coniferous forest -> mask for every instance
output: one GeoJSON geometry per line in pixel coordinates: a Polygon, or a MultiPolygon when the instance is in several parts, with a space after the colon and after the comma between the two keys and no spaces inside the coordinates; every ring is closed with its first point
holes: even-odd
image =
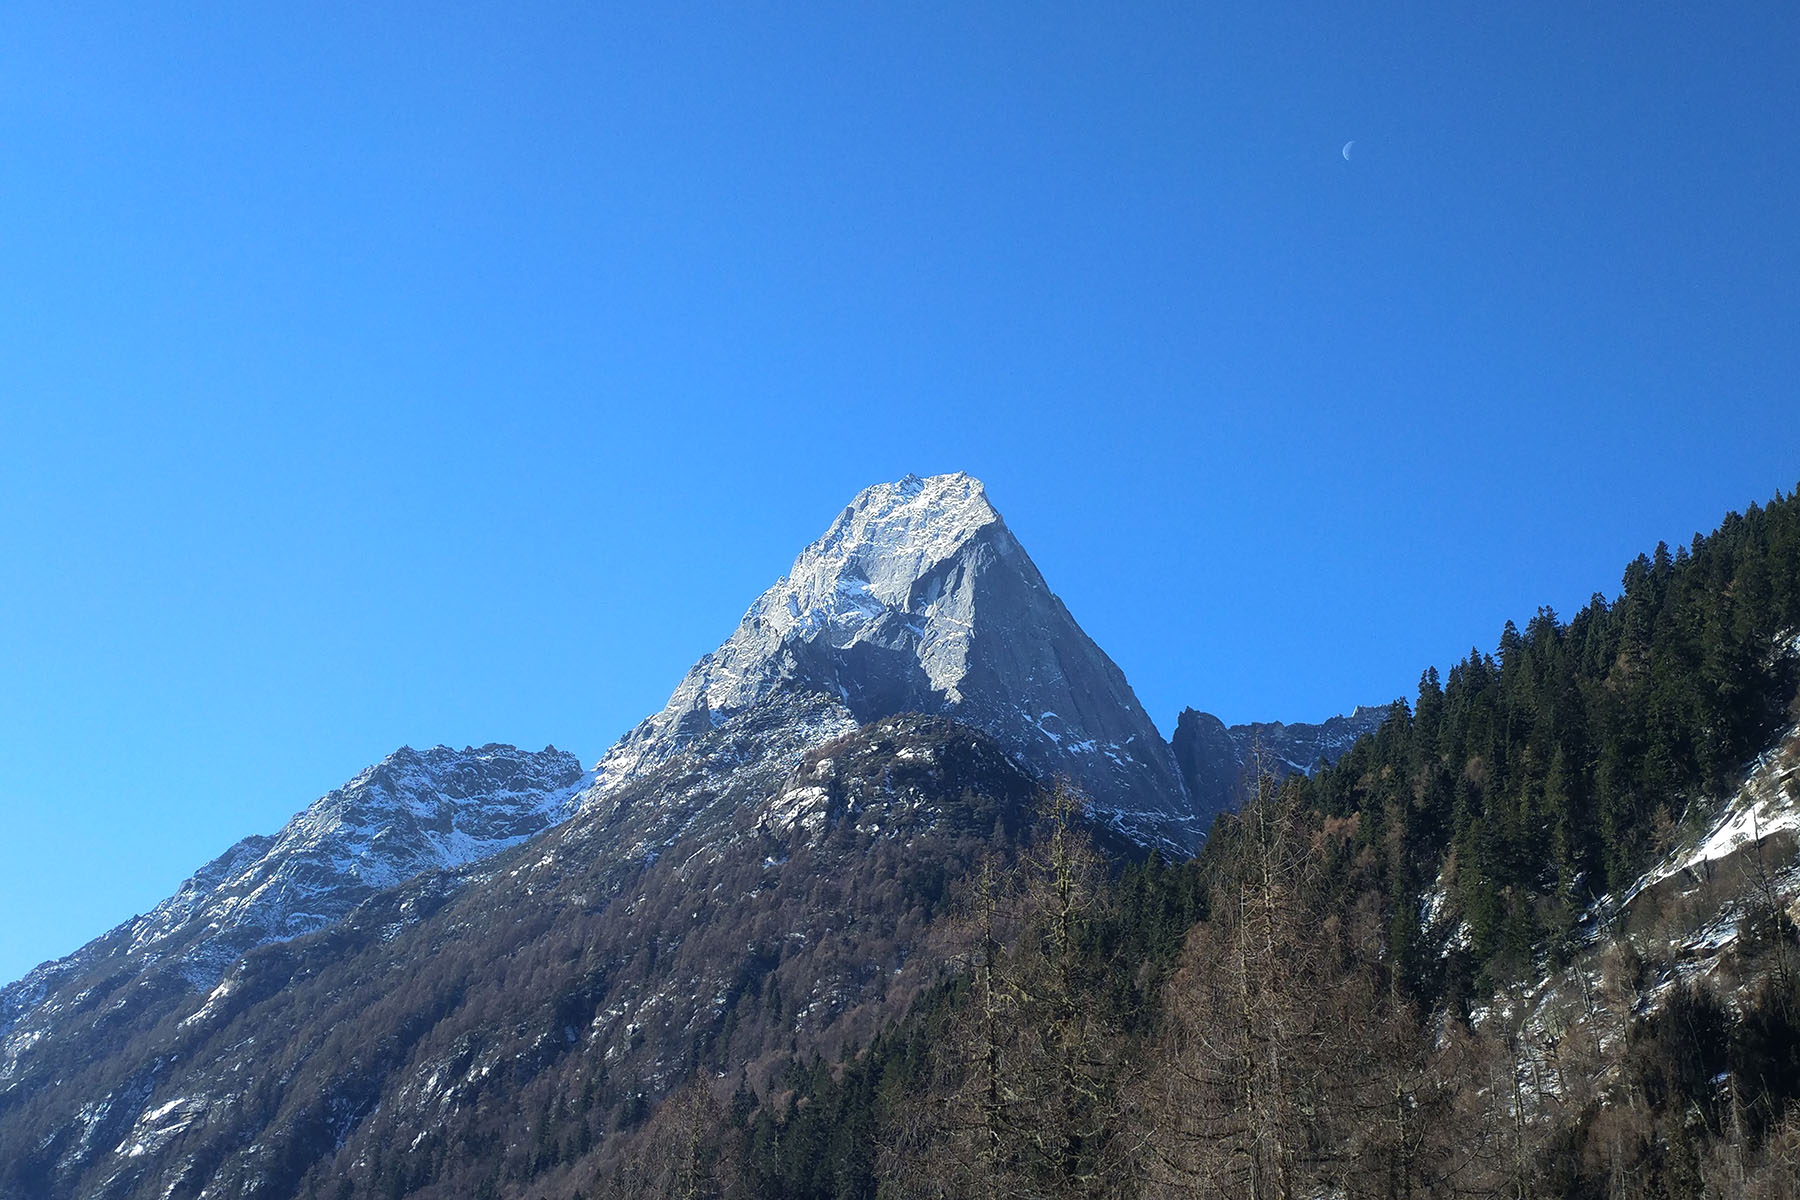
{"type": "Polygon", "coordinates": [[[1790,833],[1753,841],[1685,910],[1650,887],[1624,894],[1670,848],[1696,835],[1763,753],[1793,756],[1800,616],[1800,499],[1778,495],[1673,551],[1663,545],[1629,563],[1616,601],[1599,594],[1569,620],[1546,608],[1444,671],[1425,670],[1416,696],[1333,767],[1277,784],[1263,776],[1191,863],[1111,860],[1083,833],[1078,798],[1059,790],[1017,848],[997,851],[955,896],[957,931],[942,981],[899,1022],[840,1060],[796,1059],[763,1095],[736,1080],[698,1073],[647,1121],[619,1137],[621,1154],[579,1194],[768,1198],[1027,1196],[1437,1197],[1794,1196],[1800,1184],[1800,946],[1789,910],[1795,847],[1790,833]],[[1737,937],[1722,960],[1697,973],[1682,935],[1713,910],[1735,914],[1737,937]]]}

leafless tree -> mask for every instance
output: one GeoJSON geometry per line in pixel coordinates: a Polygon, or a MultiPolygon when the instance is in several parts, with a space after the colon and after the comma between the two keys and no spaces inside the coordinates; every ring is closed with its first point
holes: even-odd
{"type": "Polygon", "coordinates": [[[1105,1195],[1120,1175],[1110,1167],[1121,1114],[1117,1097],[1124,1073],[1123,1036],[1097,1005],[1086,940],[1105,903],[1103,865],[1082,825],[1084,798],[1068,784],[1058,784],[1046,798],[1036,834],[1011,867],[989,862],[977,874],[963,905],[961,965],[970,994],[935,1052],[939,1104],[901,1120],[883,1156],[884,1197],[1052,1199],[1105,1195]]]}
{"type": "Polygon", "coordinates": [[[1398,1197],[1429,1194],[1450,1172],[1448,1114],[1453,1090],[1412,1010],[1381,970],[1383,921],[1375,895],[1363,892],[1346,907],[1324,893],[1324,864],[1350,832],[1300,809],[1296,792],[1264,776],[1253,798],[1221,836],[1232,838],[1207,920],[1191,932],[1179,967],[1165,989],[1161,1038],[1145,1078],[1132,1094],[1143,1135],[1138,1156],[1145,1192],[1154,1197],[1221,1196],[1282,1200],[1325,1194],[1398,1197]]]}

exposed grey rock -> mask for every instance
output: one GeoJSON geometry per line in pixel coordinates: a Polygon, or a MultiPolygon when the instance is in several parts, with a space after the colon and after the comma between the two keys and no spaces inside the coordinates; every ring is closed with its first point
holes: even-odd
{"type": "Polygon", "coordinates": [[[1120,670],[1078,626],[988,500],[981,482],[961,473],[877,485],[862,492],[748,611],[729,640],[695,664],[663,708],[621,739],[598,765],[590,803],[656,767],[698,737],[779,691],[814,693],[839,705],[854,724],[908,711],[952,716],[987,733],[1042,778],[1066,774],[1089,795],[1099,816],[1142,841],[1190,851],[1202,836],[1168,745],[1145,713],[1120,670]]]}
{"type": "Polygon", "coordinates": [[[1375,731],[1390,714],[1391,706],[1357,706],[1349,714],[1334,716],[1321,723],[1259,722],[1226,727],[1217,716],[1189,708],[1181,712],[1172,742],[1174,755],[1204,832],[1218,812],[1238,808],[1259,767],[1279,779],[1294,773],[1311,774],[1322,764],[1330,765],[1350,749],[1361,736],[1375,731]]]}
{"type": "Polygon", "coordinates": [[[423,872],[464,865],[524,840],[567,817],[584,774],[577,756],[549,747],[538,753],[492,744],[458,751],[441,745],[420,752],[405,746],[307,807],[273,837],[245,838],[184,883],[175,894],[131,924],[132,951],[151,960],[176,950],[201,965],[207,983],[251,946],[299,936],[336,921],[369,896],[423,872]]]}
{"type": "Polygon", "coordinates": [[[1239,799],[1244,769],[1239,749],[1223,722],[1214,715],[1187,708],[1180,714],[1172,740],[1172,750],[1198,815],[1208,822],[1220,811],[1235,807],[1239,799]]]}

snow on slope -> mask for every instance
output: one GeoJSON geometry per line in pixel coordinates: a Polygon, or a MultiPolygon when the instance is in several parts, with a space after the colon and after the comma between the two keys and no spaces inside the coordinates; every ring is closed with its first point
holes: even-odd
{"type": "Polygon", "coordinates": [[[60,983],[108,956],[130,958],[141,968],[171,958],[195,988],[209,988],[231,964],[256,945],[293,938],[333,923],[370,895],[428,870],[459,867],[524,840],[567,817],[587,778],[577,757],[552,747],[535,753],[491,744],[457,751],[441,745],[421,752],[406,746],[308,806],[275,835],[245,838],[199,870],[162,903],[63,959],[44,964],[0,992],[0,1035],[6,1034],[60,983]]]}
{"type": "Polygon", "coordinates": [[[303,810],[272,838],[248,838],[204,868],[155,909],[132,924],[132,951],[152,957],[198,927],[205,932],[199,954],[222,969],[253,944],[295,937],[334,922],[369,895],[426,871],[462,866],[524,840],[566,817],[585,777],[576,756],[552,748],[533,753],[497,744],[457,751],[441,745],[421,752],[405,746],[303,810]]]}
{"type": "Polygon", "coordinates": [[[329,926],[371,895],[425,871],[462,867],[534,835],[679,757],[720,788],[733,771],[785,770],[807,748],[867,721],[905,711],[944,712],[985,730],[1040,774],[1073,774],[1123,827],[1188,848],[1199,838],[1169,751],[1112,662],[1084,635],[1011,535],[977,479],[956,474],[879,484],[862,492],[749,610],[728,642],[694,666],[663,708],[616,744],[589,777],[573,756],[551,749],[534,754],[507,747],[402,749],[308,807],[273,837],[248,837],[199,870],[156,909],[0,991],[0,1036],[66,981],[108,955],[177,964],[194,987],[209,987],[246,950],[329,926]]]}
{"type": "Polygon", "coordinates": [[[1697,877],[1705,874],[1711,865],[1781,831],[1800,830],[1800,724],[1787,730],[1774,746],[1760,754],[1739,789],[1726,801],[1698,837],[1685,841],[1654,866],[1628,890],[1622,902],[1625,906],[1642,893],[1681,873],[1697,877]]]}
{"type": "MultiPolygon", "coordinates": [[[[682,743],[767,696],[784,682],[806,679],[807,664],[793,647],[817,644],[844,651],[880,631],[880,618],[913,607],[915,585],[955,554],[978,532],[1001,521],[978,481],[961,474],[921,479],[914,477],[865,489],[835,520],[823,536],[805,548],[785,575],[752,604],[730,639],[694,664],[663,708],[620,741],[597,766],[603,783],[616,786],[658,763],[682,743]]],[[[959,698],[956,686],[965,663],[972,621],[968,612],[949,612],[940,593],[924,597],[910,626],[920,639],[919,658],[931,683],[948,698],[959,698]]],[[[849,705],[847,680],[831,690],[849,705]]]]}

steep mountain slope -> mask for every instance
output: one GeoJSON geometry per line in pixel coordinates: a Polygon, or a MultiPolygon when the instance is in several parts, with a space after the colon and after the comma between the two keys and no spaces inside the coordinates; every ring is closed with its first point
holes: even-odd
{"type": "Polygon", "coordinates": [[[360,1194],[464,1195],[537,1177],[553,1163],[586,1155],[694,1068],[740,1072],[758,1088],[790,1054],[835,1054],[866,1039],[940,978],[942,955],[931,950],[953,887],[985,851],[1010,847],[1029,821],[1037,783],[988,737],[938,717],[892,717],[813,747],[781,771],[765,755],[752,769],[721,777],[702,768],[761,736],[749,712],[738,716],[532,842],[455,874],[433,873],[374,897],[328,930],[250,952],[208,996],[190,994],[158,1011],[87,1009],[85,1033],[28,1059],[0,1097],[0,1197],[282,1195],[347,1179],[360,1194]],[[524,1141],[517,1114],[536,1113],[524,1141]]]}
{"type": "Polygon", "coordinates": [[[182,885],[175,895],[132,925],[132,951],[160,959],[179,947],[209,981],[251,946],[309,933],[336,921],[369,896],[427,871],[458,867],[523,841],[569,815],[584,775],[576,756],[551,747],[533,754],[498,744],[456,751],[441,745],[421,752],[405,746],[308,807],[272,838],[246,838],[182,885]]]}
{"type": "Polygon", "coordinates": [[[1182,711],[1170,746],[1196,812],[1207,825],[1214,814],[1237,807],[1243,796],[1245,783],[1260,769],[1282,778],[1294,773],[1310,774],[1321,764],[1333,764],[1363,735],[1373,733],[1390,714],[1391,706],[1357,706],[1350,714],[1334,716],[1321,723],[1258,722],[1227,727],[1217,716],[1189,708],[1182,711]]]}
{"type": "Polygon", "coordinates": [[[751,608],[729,641],[695,665],[662,709],[628,734],[603,758],[577,804],[570,801],[581,773],[573,758],[554,751],[526,757],[510,749],[401,751],[311,807],[273,838],[247,838],[203,868],[157,909],[0,992],[0,1037],[65,981],[125,954],[141,967],[174,967],[191,987],[206,988],[247,949],[326,926],[373,893],[429,869],[457,868],[547,828],[583,805],[604,807],[627,785],[699,745],[717,745],[713,733],[743,716],[730,753],[687,755],[700,773],[789,768],[805,749],[872,719],[904,711],[943,712],[985,730],[1036,773],[1073,776],[1119,827],[1142,840],[1190,850],[1205,830],[1194,818],[1171,754],[1115,665],[1080,630],[988,502],[980,482],[960,474],[867,488],[751,608]]]}
{"type": "Polygon", "coordinates": [[[776,691],[822,696],[853,724],[908,711],[946,714],[986,732],[1040,776],[1069,775],[1089,794],[1101,814],[1140,840],[1190,851],[1203,835],[1165,742],[1119,670],[1078,626],[989,502],[981,483],[964,473],[876,485],[859,494],[823,535],[801,553],[787,574],[752,605],[729,640],[694,665],[663,709],[629,733],[598,763],[593,802],[659,766],[716,725],[765,702],[776,691]]]}
{"type": "MultiPolygon", "coordinates": [[[[1204,891],[1146,1037],[1121,1041],[1081,1019],[1105,1011],[1110,985],[1156,964],[1116,957],[1117,942],[1097,938],[1085,963],[1059,962],[1056,977],[1096,982],[1037,1021],[1021,1048],[994,1015],[1014,993],[977,965],[959,1011],[926,1014],[833,1073],[795,1071],[800,1101],[734,1121],[719,1109],[705,1151],[730,1164],[722,1178],[762,1200],[828,1200],[845,1195],[1179,1195],[1744,1197],[1792,1200],[1800,1177],[1800,743],[1800,498],[1777,496],[1673,553],[1665,545],[1629,564],[1617,600],[1597,595],[1568,622],[1549,609],[1502,631],[1495,651],[1421,674],[1418,695],[1330,767],[1265,791],[1217,825],[1192,870],[1204,891]]],[[[709,1111],[693,1103],[657,1117],[649,1143],[666,1157],[692,1144],[709,1111]]],[[[1127,873],[1113,892],[1117,910],[1132,912],[1145,880],[1127,873]]],[[[656,1174],[638,1170],[600,1196],[640,1196],[656,1174]]]]}
{"type": "MultiPolygon", "coordinates": [[[[1032,1157],[1067,1196],[1134,1180],[1109,1148],[1157,1146],[1162,1168],[1242,1170],[1242,1130],[1322,1194],[1385,1194],[1349,1180],[1386,1180],[1396,1194],[1523,1194],[1536,1143],[1563,1168],[1549,1134],[1586,1140],[1585,1159],[1656,1172],[1699,1127],[1726,1129],[1719,1079],[1763,1091],[1745,1119],[1775,1131],[1800,1059],[1800,1005],[1766,983],[1793,979],[1791,903],[1745,905],[1757,876],[1791,884],[1795,746],[1775,736],[1800,718],[1800,504],[1753,510],[1685,553],[1634,562],[1616,606],[1598,598],[1566,626],[1548,611],[1421,690],[1326,771],[1300,771],[1339,750],[1348,726],[1246,728],[1297,770],[1289,785],[1223,824],[1199,864],[1134,863],[1114,886],[1116,922],[1058,907],[1056,878],[1013,944],[1056,946],[1057,999],[1003,1034],[978,977],[999,949],[943,919],[979,863],[1020,856],[1043,776],[1067,772],[1105,800],[1110,826],[1165,845],[1198,835],[1190,798],[1122,680],[1049,595],[972,479],[946,475],[866,491],[657,714],[620,742],[585,782],[573,761],[544,764],[558,788],[471,786],[540,834],[460,867],[454,848],[507,840],[461,822],[442,771],[409,792],[398,769],[335,802],[330,852],[301,837],[267,870],[275,842],[247,841],[172,900],[137,958],[127,936],[44,985],[51,1021],[14,1026],[0,1070],[0,1198],[274,1196],[591,1197],[630,1138],[659,1133],[695,1166],[731,1138],[765,1200],[871,1194],[879,1155],[912,1146],[880,1169],[902,1180],[970,1143],[912,1116],[954,1090],[1009,1110],[1001,1131],[1029,1142],[1044,1131],[1041,1098],[1061,1092],[1065,1131],[1109,1127],[1032,1157]],[[1667,969],[1751,973],[1757,1007],[1711,1021],[1736,1056],[1727,1069],[1652,1030],[1688,1075],[1660,1094],[1629,1073],[1661,1061],[1634,1048],[1641,996],[1611,1010],[1611,1046],[1638,1056],[1568,1122],[1545,1108],[1533,1066],[1585,1071],[1569,1045],[1539,1063],[1514,1020],[1550,962],[1584,951],[1577,907],[1596,891],[1620,891],[1674,847],[1622,909],[1626,922],[1667,922],[1667,904],[1700,940],[1667,969]],[[307,871],[344,872],[377,847],[393,870],[357,876],[359,886],[439,863],[324,923],[307,871]],[[733,1106],[663,1119],[658,1103],[686,1078],[733,1106]],[[1621,1138],[1582,1124],[1595,1111],[1667,1116],[1666,1128],[1621,1138]],[[858,1135],[803,1115],[840,1077],[858,1135]],[[230,936],[257,941],[206,993],[193,985],[230,936]],[[982,1071],[1034,1071],[1050,1090],[1002,1094],[982,1085],[982,1071]],[[957,1027],[994,1052],[941,1060],[929,1038],[957,1027]],[[875,1040],[925,994],[942,1024],[875,1040]],[[1240,1104],[1244,1079],[1277,1098],[1281,1121],[1240,1104]]],[[[1190,779],[1240,753],[1233,731],[1190,713],[1177,744],[1190,779]]]]}
{"type": "MultiPolygon", "coordinates": [[[[1583,905],[1557,952],[1505,988],[1499,1002],[1476,1005],[1476,1023],[1512,1020],[1523,1038],[1522,1052],[1534,1056],[1548,1079],[1556,1041],[1584,1022],[1610,1021],[1608,1030],[1587,1029],[1588,1035],[1616,1040],[1629,1019],[1655,1010],[1678,986],[1704,984],[1728,995],[1760,980],[1744,963],[1782,944],[1777,926],[1800,918],[1800,724],[1777,731],[1744,770],[1734,790],[1722,798],[1695,797],[1681,826],[1668,826],[1669,847],[1633,879],[1583,905]],[[1635,960],[1629,987],[1607,979],[1608,961],[1623,954],[1635,960]],[[1614,1011],[1603,1012],[1598,996],[1610,989],[1614,1011]]],[[[1440,959],[1468,952],[1471,926],[1443,873],[1419,906],[1419,937],[1440,959]]],[[[1540,1099],[1558,1096],[1557,1085],[1539,1082],[1540,1099]]],[[[1790,645],[1788,653],[1800,661],[1800,646],[1790,645]]]]}
{"type": "Polygon", "coordinates": [[[489,744],[459,751],[440,746],[420,752],[406,746],[307,807],[274,836],[245,838],[189,878],[170,898],[63,959],[45,964],[0,992],[0,1096],[14,1088],[28,1058],[62,1037],[84,1036],[85,1018],[106,996],[108,1013],[143,1006],[150,1012],[197,989],[204,992],[249,949],[326,928],[376,893],[427,871],[458,867],[525,840],[567,817],[586,777],[577,757],[552,747],[538,753],[489,744]]]}
{"type": "MultiPolygon", "coordinates": [[[[1532,996],[1532,1008],[1539,1017],[1559,1007],[1571,1008],[1602,985],[1604,955],[1627,944],[1655,967],[1642,971],[1633,1007],[1650,1009],[1678,985],[1703,982],[1728,995],[1754,976],[1744,961],[1783,945],[1790,956],[1798,949],[1780,931],[1800,918],[1800,724],[1786,728],[1753,762],[1736,791],[1717,805],[1696,806],[1706,817],[1617,895],[1602,895],[1582,912],[1573,942],[1573,963],[1548,975],[1532,996]]],[[[1541,1041],[1549,1032],[1541,1018],[1531,1032],[1541,1041]]],[[[1574,1023],[1565,1017],[1558,1028],[1574,1023]]]]}

